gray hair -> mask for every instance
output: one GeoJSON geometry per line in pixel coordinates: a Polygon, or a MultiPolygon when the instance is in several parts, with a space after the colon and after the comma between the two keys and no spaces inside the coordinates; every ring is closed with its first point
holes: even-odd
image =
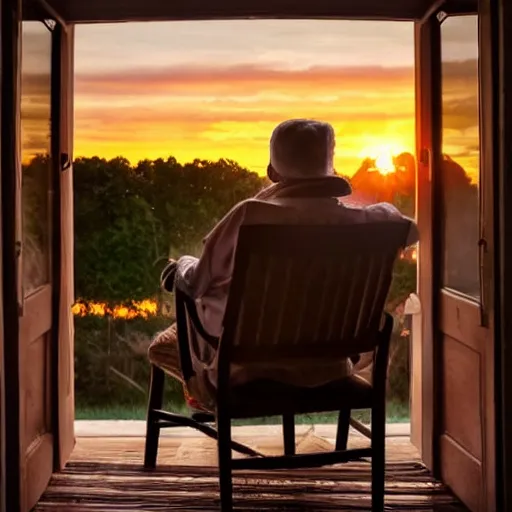
{"type": "Polygon", "coordinates": [[[335,133],[333,127],[328,123],[307,119],[291,119],[280,124],[274,129],[270,141],[270,162],[275,171],[283,178],[294,179],[300,179],[315,178],[334,174],[333,164],[335,144],[335,133]]]}

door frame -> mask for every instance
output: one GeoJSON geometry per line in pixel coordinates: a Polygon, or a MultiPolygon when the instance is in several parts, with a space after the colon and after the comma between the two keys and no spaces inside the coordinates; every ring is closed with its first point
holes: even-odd
{"type": "Polygon", "coordinates": [[[440,110],[431,106],[440,100],[440,94],[434,89],[439,85],[433,78],[440,75],[440,60],[435,57],[440,55],[439,40],[439,25],[433,22],[430,10],[424,19],[415,23],[415,42],[416,136],[417,172],[416,189],[416,214],[420,238],[421,249],[418,257],[417,280],[417,290],[421,303],[421,320],[418,331],[413,332],[412,349],[412,395],[411,440],[419,450],[424,463],[433,472],[438,474],[435,440],[437,429],[436,398],[437,388],[434,375],[436,357],[434,339],[435,312],[438,308],[434,291],[436,287],[436,277],[433,270],[438,262],[435,258],[435,232],[433,228],[435,177],[433,171],[433,152],[423,148],[432,148],[441,141],[436,141],[436,128],[440,122],[437,114],[440,110]]]}
{"type": "MultiPolygon", "coordinates": [[[[2,262],[3,258],[0,250],[0,512],[6,512],[5,497],[6,488],[5,481],[6,468],[5,447],[5,384],[4,361],[4,329],[3,306],[3,266],[2,262]]],[[[2,184],[0,178],[0,246],[2,246],[2,225],[1,196],[2,184]]],[[[2,11],[4,2],[0,0],[0,28],[3,13],[2,11]]],[[[0,66],[0,82],[2,79],[2,66],[0,66]]],[[[1,118],[2,105],[0,100],[0,120],[1,118]]],[[[1,137],[0,138],[0,155],[2,150],[1,137]]],[[[1,176],[1,167],[0,174],[1,176]]]]}
{"type": "Polygon", "coordinates": [[[498,411],[496,429],[498,467],[499,499],[499,510],[509,510],[512,505],[512,375],[510,371],[512,363],[512,317],[511,313],[512,303],[512,203],[510,199],[512,192],[512,52],[512,6],[509,0],[482,0],[488,17],[492,40],[492,62],[495,116],[494,123],[495,129],[494,148],[498,172],[496,187],[498,192],[497,209],[499,217],[499,224],[496,229],[496,239],[500,242],[496,256],[497,280],[496,298],[498,317],[498,328],[500,344],[496,348],[497,368],[496,383],[498,395],[496,400],[498,411]]]}
{"type": "Polygon", "coordinates": [[[485,346],[483,362],[485,366],[485,378],[482,391],[484,403],[493,406],[486,410],[483,424],[485,431],[483,446],[482,462],[484,466],[484,505],[489,512],[502,509],[499,505],[500,486],[498,479],[500,450],[496,450],[496,427],[499,421],[501,411],[498,405],[500,372],[497,354],[502,344],[499,325],[500,319],[500,300],[497,296],[501,282],[499,275],[499,254],[500,238],[498,230],[501,223],[498,210],[500,189],[498,185],[499,171],[497,163],[497,149],[499,133],[496,122],[496,101],[497,91],[495,81],[495,31],[491,8],[492,0],[479,0],[478,5],[479,27],[479,89],[480,103],[479,107],[480,117],[480,166],[488,171],[481,174],[482,187],[481,208],[481,236],[487,243],[480,255],[482,272],[481,294],[486,298],[483,307],[483,319],[492,331],[485,346]]]}
{"type": "Polygon", "coordinates": [[[1,166],[2,234],[3,280],[3,291],[4,339],[9,341],[4,346],[4,356],[5,410],[10,412],[5,418],[5,458],[8,462],[9,470],[5,476],[5,501],[6,510],[20,510],[20,435],[19,426],[20,404],[20,394],[17,383],[19,382],[19,353],[17,345],[18,333],[18,298],[16,244],[16,226],[12,219],[16,208],[17,172],[17,132],[19,120],[19,43],[21,8],[21,0],[2,0],[1,45],[2,59],[1,108],[1,131],[2,151],[0,157],[1,166]]]}

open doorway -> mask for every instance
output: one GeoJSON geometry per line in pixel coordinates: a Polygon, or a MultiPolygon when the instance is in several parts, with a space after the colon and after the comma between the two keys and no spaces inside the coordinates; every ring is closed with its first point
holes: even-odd
{"type": "MultiPolygon", "coordinates": [[[[76,28],[74,205],[75,209],[75,390],[77,419],[145,419],[149,365],[145,354],[152,336],[173,321],[173,298],[158,291],[158,276],[167,258],[200,252],[202,238],[234,204],[255,194],[267,184],[268,142],[273,127],[288,117],[313,117],[333,123],[337,137],[336,170],[350,179],[354,192],[347,202],[368,204],[382,200],[395,204],[406,216],[415,217],[414,27],[412,23],[296,20],[236,20],[88,26],[76,28]]],[[[387,308],[398,318],[392,346],[388,412],[390,423],[409,423],[410,353],[410,327],[404,313],[405,300],[416,288],[416,248],[401,255],[387,308]]],[[[183,407],[180,386],[170,387],[168,393],[174,409],[183,407]]],[[[335,423],[335,415],[303,419],[307,422],[335,423]]]]}
{"type": "MultiPolygon", "coordinates": [[[[116,299],[121,303],[115,304],[111,298],[107,301],[100,297],[99,301],[93,296],[91,301],[85,297],[75,305],[74,310],[78,319],[86,319],[87,317],[91,320],[110,316],[114,320],[122,320],[125,322],[131,322],[135,320],[141,320],[158,316],[155,312],[161,311],[157,302],[146,294],[136,297],[130,293],[127,299],[116,299]],[[130,302],[128,304],[122,302],[130,302]],[[88,313],[92,313],[90,316],[88,313]]],[[[380,147],[377,154],[370,155],[369,160],[366,160],[366,167],[363,163],[360,177],[365,175],[384,179],[392,181],[391,177],[395,175],[404,176],[403,174],[397,174],[401,167],[401,172],[407,174],[406,164],[401,164],[399,160],[392,162],[393,152],[383,152],[380,147]]],[[[140,166],[132,164],[121,159],[118,159],[113,162],[114,166],[114,170],[124,169],[125,174],[129,176],[134,175],[140,179],[138,186],[142,182],[148,184],[144,181],[155,167],[155,161],[150,162],[146,162],[146,167],[142,166],[142,172],[140,172],[140,166]]],[[[107,369],[110,376],[114,375],[119,380],[118,383],[126,383],[137,389],[137,381],[117,368],[110,365],[107,369]]],[[[126,181],[121,180],[121,196],[125,199],[144,199],[143,194],[139,192],[140,188],[136,187],[126,187],[126,181]]],[[[151,228],[154,234],[157,227],[151,215],[146,215],[144,219],[150,221],[141,225],[145,228],[151,228]]],[[[135,206],[134,210],[148,213],[149,209],[143,206],[141,201],[131,201],[128,206],[135,206]]],[[[415,266],[414,262],[416,253],[412,252],[403,255],[402,261],[405,263],[408,262],[415,266]]],[[[126,342],[128,338],[121,333],[121,337],[118,330],[114,334],[116,338],[109,338],[126,342]]],[[[194,161],[193,163],[203,171],[210,165],[205,157],[206,162],[200,161],[198,166],[194,161]]],[[[112,241],[107,237],[103,237],[97,247],[101,248],[103,244],[107,244],[112,241]]],[[[113,293],[118,293],[122,298],[122,285],[117,290],[113,287],[110,291],[113,293]]],[[[184,166],[176,165],[180,176],[185,174],[184,166]]],[[[109,178],[114,180],[119,177],[121,173],[111,172],[109,178]]],[[[110,210],[107,208],[102,210],[104,216],[102,220],[107,218],[110,210]]],[[[407,334],[408,327],[406,326],[400,330],[400,334],[407,334]]],[[[225,139],[227,133],[223,132],[224,137],[218,137],[217,141],[225,139]]],[[[102,165],[104,163],[100,160],[94,160],[94,163],[102,165]]],[[[401,156],[404,160],[410,156],[402,153],[401,156]]],[[[138,271],[147,267],[136,265],[138,271]]],[[[144,288],[138,288],[136,293],[144,292],[144,288]]],[[[256,174],[251,174],[252,178],[260,180],[256,174]]],[[[383,190],[379,187],[376,188],[377,195],[383,190]]],[[[105,105],[100,102],[99,107],[105,109],[105,105]]],[[[92,188],[96,192],[101,192],[101,187],[96,189],[92,188]]],[[[332,102],[332,98],[327,98],[326,103],[332,102]]],[[[178,246],[179,252],[183,252],[183,247],[178,246]]],[[[352,180],[356,182],[359,181],[355,175],[352,180]]],[[[369,194],[368,191],[363,191],[370,195],[375,195],[375,191],[369,194]]],[[[238,169],[243,175],[246,171],[242,169],[238,169]]],[[[94,104],[96,100],[92,99],[89,103],[94,104]]],[[[110,322],[108,328],[112,329],[112,322],[110,322]]],[[[77,165],[85,162],[78,160],[77,165]]],[[[82,195],[79,199],[85,199],[86,196],[82,195]]],[[[388,200],[394,200],[394,196],[391,196],[388,200]]],[[[214,160],[214,164],[219,165],[219,162],[214,160]]],[[[119,261],[115,261],[116,264],[123,264],[119,261]]],[[[366,97],[371,99],[371,93],[366,97]]],[[[133,258],[131,258],[129,263],[133,263],[133,258]]],[[[108,185],[108,183],[103,182],[102,185],[108,185]]],[[[201,203],[197,203],[199,207],[202,207],[201,203]]],[[[112,161],[110,158],[109,164],[112,165],[112,161]]],[[[121,86],[118,82],[117,87],[120,88],[121,86]]],[[[164,309],[164,312],[168,314],[169,312],[164,309]]],[[[197,173],[203,178],[203,174],[197,173]]],[[[173,164],[178,162],[170,161],[173,164]]],[[[91,267],[94,271],[94,267],[91,264],[91,267]]],[[[247,164],[242,167],[248,167],[247,164]]],[[[447,284],[445,287],[450,288],[447,284]]],[[[388,190],[385,194],[389,194],[388,190]]],[[[112,252],[108,256],[112,256],[112,252]]],[[[108,261],[112,261],[111,257],[108,261]]],[[[78,369],[78,361],[77,363],[77,371],[78,369]]],[[[434,171],[439,173],[439,170],[434,171]]],[[[96,273],[92,272],[93,276],[96,273]]],[[[125,228],[127,223],[125,222],[125,228]]],[[[286,117],[291,117],[287,115],[286,117]]]]}

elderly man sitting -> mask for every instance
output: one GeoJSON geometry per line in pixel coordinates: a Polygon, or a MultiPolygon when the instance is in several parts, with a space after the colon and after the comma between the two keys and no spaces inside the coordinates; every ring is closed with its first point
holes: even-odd
{"type": "MultiPolygon", "coordinates": [[[[263,190],[252,199],[237,204],[215,227],[205,238],[203,251],[199,259],[185,255],[168,268],[163,281],[173,281],[174,285],[195,300],[199,317],[206,332],[217,337],[221,335],[223,318],[232,274],[239,227],[243,224],[358,224],[380,221],[406,222],[410,225],[408,244],[414,244],[418,238],[417,229],[413,221],[405,217],[392,205],[384,203],[363,207],[349,207],[340,199],[351,194],[351,188],[347,181],[336,175],[333,165],[335,142],[334,130],[329,124],[312,120],[298,119],[284,122],[275,128],[270,141],[270,162],[267,175],[274,184],[263,190]]],[[[183,383],[186,400],[191,408],[209,411],[213,410],[211,387],[216,383],[216,365],[215,350],[205,342],[194,355],[194,367],[204,369],[202,378],[194,377],[185,383],[181,372],[175,324],[165,331],[157,335],[149,349],[149,361],[183,383]]],[[[341,365],[339,361],[316,368],[305,366],[253,368],[250,375],[234,375],[240,381],[256,378],[264,378],[301,386],[318,386],[354,371],[353,362],[347,361],[341,365]]]]}

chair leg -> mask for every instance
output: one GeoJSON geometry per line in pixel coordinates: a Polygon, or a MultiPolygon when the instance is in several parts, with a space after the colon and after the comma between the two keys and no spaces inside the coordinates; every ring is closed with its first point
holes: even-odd
{"type": "Polygon", "coordinates": [[[218,454],[219,476],[220,492],[221,512],[232,512],[233,508],[232,466],[231,443],[231,422],[229,417],[221,412],[217,417],[218,443],[218,454]]]}
{"type": "Polygon", "coordinates": [[[282,420],[283,433],[284,449],[284,454],[287,456],[295,455],[295,429],[294,414],[284,414],[282,420]]]}
{"type": "Polygon", "coordinates": [[[156,409],[161,409],[163,404],[164,380],[164,371],[152,364],[151,369],[150,392],[147,416],[146,437],[144,461],[144,468],[149,469],[154,469],[156,465],[160,428],[156,422],[159,421],[154,418],[153,411],[156,409]]]}
{"type": "Polygon", "coordinates": [[[351,412],[351,409],[342,409],[339,413],[337,431],[335,448],[338,452],[338,450],[346,450],[348,441],[351,412]]]}
{"type": "Polygon", "coordinates": [[[372,512],[381,512],[384,510],[385,494],[385,414],[384,410],[380,411],[372,411],[372,497],[372,512]]]}

